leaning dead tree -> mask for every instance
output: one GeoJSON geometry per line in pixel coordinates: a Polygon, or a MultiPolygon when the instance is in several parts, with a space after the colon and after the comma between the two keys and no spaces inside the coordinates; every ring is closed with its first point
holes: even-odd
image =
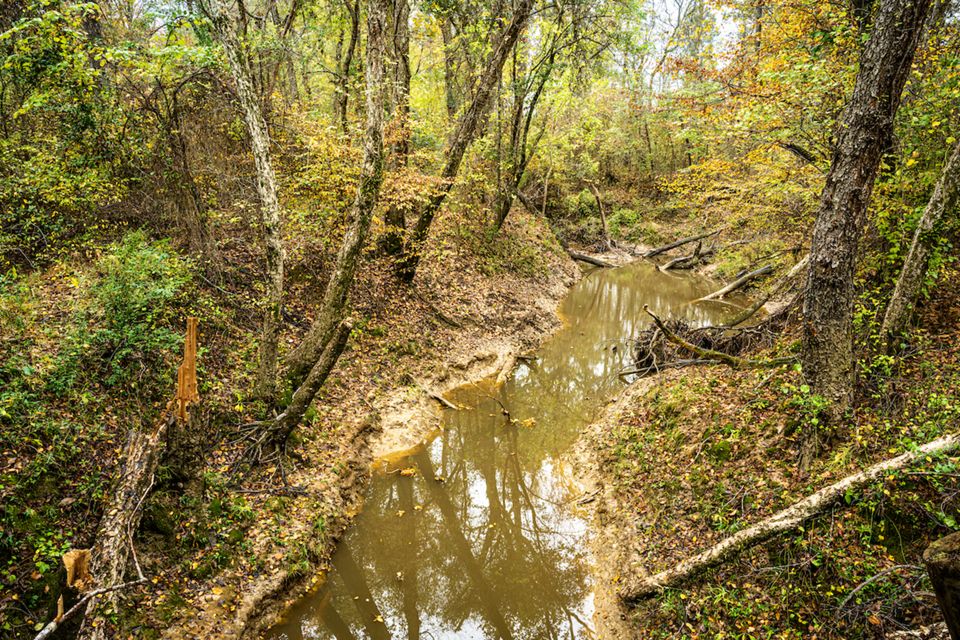
{"type": "Polygon", "coordinates": [[[928,443],[916,449],[879,463],[820,490],[774,515],[736,533],[703,552],[685,560],[668,569],[625,585],[620,591],[619,596],[627,602],[634,603],[653,596],[665,589],[679,587],[711,568],[731,559],[746,550],[778,535],[792,530],[836,505],[844,505],[844,499],[850,492],[861,490],[887,475],[904,469],[931,456],[946,454],[960,446],[960,434],[951,434],[928,443]]]}
{"type": "MultiPolygon", "coordinates": [[[[79,550],[79,554],[86,559],[81,566],[89,566],[90,582],[94,588],[85,592],[76,604],[47,625],[38,637],[47,637],[66,620],[85,611],[85,619],[78,637],[88,640],[104,640],[113,637],[107,621],[109,614],[118,610],[117,594],[122,590],[146,582],[134,549],[133,537],[140,524],[144,502],[153,486],[155,473],[170,427],[176,423],[186,428],[190,421],[189,407],[199,401],[196,368],[198,320],[188,317],[183,361],[178,370],[178,381],[176,394],[151,430],[132,430],[125,445],[119,474],[110,503],[101,519],[93,550],[79,550]],[[131,559],[137,574],[135,579],[125,580],[131,559]]],[[[68,569],[68,586],[76,580],[72,570],[76,565],[65,558],[68,569]]]]}
{"type": "Polygon", "coordinates": [[[720,229],[713,231],[704,233],[684,238],[676,241],[650,250],[644,253],[642,257],[649,259],[671,250],[712,236],[718,234],[721,230],[720,229]]]}
{"type": "Polygon", "coordinates": [[[754,279],[773,273],[773,265],[765,265],[765,266],[742,275],[729,284],[714,292],[700,298],[693,302],[701,302],[721,299],[726,296],[743,287],[754,279]]]}
{"type": "Polygon", "coordinates": [[[905,330],[920,294],[930,260],[940,236],[945,216],[955,208],[960,197],[960,142],[957,141],[917,226],[905,261],[884,317],[881,334],[885,339],[890,340],[905,330]]]}

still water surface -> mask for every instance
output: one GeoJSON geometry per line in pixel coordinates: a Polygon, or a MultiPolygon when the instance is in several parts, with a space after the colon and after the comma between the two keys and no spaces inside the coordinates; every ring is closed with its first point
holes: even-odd
{"type": "Polygon", "coordinates": [[[461,388],[449,397],[464,410],[444,410],[441,434],[416,453],[391,462],[371,483],[363,510],[333,556],[333,568],[320,588],[295,604],[267,637],[275,639],[515,639],[592,638],[593,596],[585,546],[586,522],[576,510],[577,491],[565,457],[580,431],[624,385],[617,373],[630,365],[627,340],[646,327],[650,318],[641,311],[645,303],[662,317],[684,318],[693,326],[721,323],[736,314],[743,297],[726,303],[689,303],[719,287],[716,282],[687,274],[661,274],[649,263],[640,262],[617,269],[591,271],[571,289],[560,308],[565,327],[543,345],[532,362],[520,364],[507,383],[498,389],[488,382],[461,388]]]}

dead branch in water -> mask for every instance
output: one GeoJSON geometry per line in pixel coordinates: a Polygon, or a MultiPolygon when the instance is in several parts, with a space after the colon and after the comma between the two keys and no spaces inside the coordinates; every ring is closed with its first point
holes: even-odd
{"type": "Polygon", "coordinates": [[[693,302],[703,302],[722,298],[731,293],[741,288],[755,278],[771,273],[773,270],[773,265],[765,265],[765,266],[743,275],[724,287],[693,302]]]}
{"type": "Polygon", "coordinates": [[[718,230],[684,238],[668,244],[650,250],[643,254],[643,258],[651,258],[671,250],[690,243],[710,237],[719,233],[723,229],[716,229],[718,230]]]}
{"type": "Polygon", "coordinates": [[[715,252],[715,247],[711,247],[704,250],[702,248],[702,241],[698,241],[695,249],[692,254],[675,258],[658,267],[659,271],[667,271],[673,269],[691,269],[711,255],[715,252]]]}
{"type": "Polygon", "coordinates": [[[700,359],[712,363],[720,363],[735,368],[774,368],[795,362],[795,358],[780,358],[769,360],[753,360],[742,358],[717,350],[698,346],[682,338],[674,332],[670,330],[658,316],[651,312],[648,305],[644,305],[643,309],[653,320],[657,328],[668,341],[695,355],[700,359]]]}
{"type": "Polygon", "coordinates": [[[960,447],[960,434],[952,434],[930,442],[914,450],[876,464],[862,471],[824,488],[772,516],[736,533],[703,552],[685,560],[670,568],[621,588],[619,596],[626,602],[635,603],[653,596],[665,589],[678,587],[705,571],[734,557],[746,550],[778,535],[792,530],[842,501],[848,492],[861,489],[891,472],[899,471],[928,456],[946,453],[960,447]]]}
{"type": "Polygon", "coordinates": [[[567,249],[567,253],[572,259],[603,268],[615,268],[616,265],[598,258],[577,252],[571,249],[567,249]]]}

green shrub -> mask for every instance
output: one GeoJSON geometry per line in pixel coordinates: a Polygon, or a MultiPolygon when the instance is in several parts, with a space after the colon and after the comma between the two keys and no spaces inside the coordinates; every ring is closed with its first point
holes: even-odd
{"type": "Polygon", "coordinates": [[[94,281],[86,293],[77,317],[77,327],[51,381],[54,389],[62,392],[71,387],[83,376],[95,376],[108,387],[128,382],[136,375],[153,372],[166,355],[177,350],[181,342],[181,331],[178,323],[182,315],[179,302],[191,277],[191,265],[171,251],[165,241],[149,241],[142,232],[133,232],[113,246],[98,262],[94,281]]]}

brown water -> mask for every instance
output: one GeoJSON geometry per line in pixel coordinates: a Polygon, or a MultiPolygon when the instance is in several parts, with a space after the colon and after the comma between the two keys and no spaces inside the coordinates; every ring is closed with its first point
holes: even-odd
{"type": "Polygon", "coordinates": [[[603,405],[625,385],[617,374],[629,365],[628,339],[648,325],[644,303],[662,317],[681,317],[696,326],[726,321],[742,307],[732,303],[688,303],[719,287],[716,282],[685,274],[663,274],[645,262],[616,269],[592,271],[570,290],[560,309],[566,325],[539,350],[535,361],[520,365],[506,384],[496,389],[490,383],[466,386],[450,396],[466,409],[444,411],[442,433],[418,452],[390,463],[371,483],[364,509],[333,555],[333,568],[320,588],[294,605],[267,638],[297,640],[302,638],[515,639],[592,638],[593,596],[585,546],[586,522],[576,511],[577,490],[565,458],[580,429],[597,417],[603,405]]]}

